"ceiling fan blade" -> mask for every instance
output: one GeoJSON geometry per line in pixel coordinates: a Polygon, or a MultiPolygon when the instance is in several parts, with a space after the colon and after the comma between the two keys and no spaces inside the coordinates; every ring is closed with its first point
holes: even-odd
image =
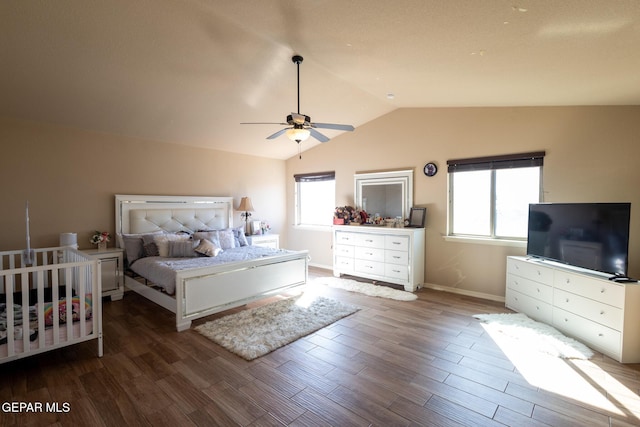
{"type": "Polygon", "coordinates": [[[284,123],[280,122],[281,123],[271,122],[242,122],[239,124],[257,124],[266,125],[264,124],[271,125],[280,125],[284,126],[288,125],[288,123],[284,123]]]}
{"type": "Polygon", "coordinates": [[[274,139],[280,136],[286,132],[286,131],[291,128],[285,128],[267,137],[266,139],[274,139]]]}
{"type": "Polygon", "coordinates": [[[325,123],[311,123],[311,126],[317,128],[331,129],[335,130],[352,131],[355,129],[354,126],[350,125],[339,124],[325,123]]]}
{"type": "Polygon", "coordinates": [[[310,131],[310,135],[319,141],[323,143],[326,142],[328,142],[330,139],[321,133],[312,128],[307,129],[310,131]]]}

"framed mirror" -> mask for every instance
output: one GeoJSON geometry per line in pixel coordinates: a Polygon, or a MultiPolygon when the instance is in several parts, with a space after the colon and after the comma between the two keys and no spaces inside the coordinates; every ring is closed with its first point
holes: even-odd
{"type": "Polygon", "coordinates": [[[402,170],[400,171],[377,172],[367,173],[357,173],[354,175],[355,191],[355,203],[356,209],[361,209],[371,215],[379,214],[382,218],[392,218],[401,217],[403,220],[408,217],[411,208],[413,204],[412,198],[413,192],[413,170],[402,170]]]}

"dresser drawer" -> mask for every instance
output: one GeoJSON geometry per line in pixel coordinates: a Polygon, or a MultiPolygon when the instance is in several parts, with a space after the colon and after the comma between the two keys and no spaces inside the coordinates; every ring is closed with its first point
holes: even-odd
{"type": "Polygon", "coordinates": [[[586,343],[590,346],[618,360],[621,352],[621,333],[615,330],[577,315],[555,307],[553,310],[553,326],[586,343]]]}
{"type": "Polygon", "coordinates": [[[545,284],[531,280],[525,278],[514,274],[507,274],[507,287],[512,289],[520,293],[530,296],[547,303],[551,304],[553,301],[553,288],[545,284]]]}
{"type": "Polygon", "coordinates": [[[355,252],[354,246],[340,244],[335,246],[334,252],[336,256],[347,257],[353,257],[355,252]]]}
{"type": "Polygon", "coordinates": [[[553,283],[554,271],[549,268],[541,266],[536,263],[517,260],[516,259],[508,258],[507,267],[507,273],[513,274],[550,285],[553,283]]]}
{"type": "Polygon", "coordinates": [[[338,270],[342,272],[353,272],[354,270],[354,260],[353,258],[343,257],[339,257],[339,256],[335,258],[334,270],[338,270]]]}
{"type": "Polygon", "coordinates": [[[552,320],[552,304],[543,302],[532,297],[508,288],[505,297],[505,305],[513,310],[524,313],[528,316],[539,321],[550,324],[552,320]]]}
{"type": "Polygon", "coordinates": [[[408,266],[408,252],[404,251],[385,250],[385,262],[392,264],[398,264],[408,266]]]}
{"type": "Polygon", "coordinates": [[[354,270],[361,273],[374,275],[383,276],[385,272],[385,264],[381,262],[359,259],[355,259],[354,270]]]}
{"type": "Polygon", "coordinates": [[[357,234],[348,232],[339,231],[335,233],[335,240],[334,244],[337,245],[354,245],[356,240],[356,235],[357,234]]]}
{"type": "Polygon", "coordinates": [[[591,299],[585,298],[575,294],[558,289],[556,289],[554,296],[554,306],[566,311],[576,314],[616,330],[621,331],[623,326],[623,310],[591,299]]]}
{"type": "Polygon", "coordinates": [[[555,277],[554,285],[557,289],[561,289],[573,293],[613,306],[621,308],[624,308],[625,290],[624,285],[609,282],[599,279],[592,278],[561,271],[557,271],[555,277]]]}
{"type": "Polygon", "coordinates": [[[384,262],[385,258],[385,253],[384,249],[379,248],[375,248],[356,246],[355,249],[355,258],[360,259],[384,262]]]}
{"type": "Polygon", "coordinates": [[[385,267],[385,276],[391,278],[400,280],[405,282],[408,281],[408,266],[404,265],[386,264],[385,267]]]}
{"type": "Polygon", "coordinates": [[[360,246],[372,248],[384,248],[385,242],[385,235],[363,234],[356,234],[355,239],[356,237],[356,246],[360,246]]]}
{"type": "Polygon", "coordinates": [[[385,236],[385,249],[391,250],[402,251],[408,251],[409,247],[409,238],[405,236],[385,236]]]}

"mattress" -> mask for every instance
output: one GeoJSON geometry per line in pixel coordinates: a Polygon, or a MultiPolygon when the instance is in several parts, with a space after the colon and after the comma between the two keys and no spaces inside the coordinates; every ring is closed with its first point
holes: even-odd
{"type": "Polygon", "coordinates": [[[176,272],[187,269],[194,269],[228,264],[231,266],[241,262],[249,261],[265,257],[270,257],[292,253],[291,251],[280,249],[276,249],[258,246],[243,246],[224,250],[218,256],[212,257],[203,256],[183,258],[171,258],[154,256],[142,258],[135,261],[130,267],[132,271],[153,283],[153,284],[162,288],[167,294],[172,295],[175,293],[175,284],[176,272]]]}

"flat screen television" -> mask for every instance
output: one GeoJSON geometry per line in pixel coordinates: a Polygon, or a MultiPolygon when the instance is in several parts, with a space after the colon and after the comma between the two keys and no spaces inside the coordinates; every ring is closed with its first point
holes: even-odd
{"type": "Polygon", "coordinates": [[[529,205],[527,255],[620,276],[626,276],[628,269],[628,254],[630,211],[631,203],[543,203],[529,205]]]}

